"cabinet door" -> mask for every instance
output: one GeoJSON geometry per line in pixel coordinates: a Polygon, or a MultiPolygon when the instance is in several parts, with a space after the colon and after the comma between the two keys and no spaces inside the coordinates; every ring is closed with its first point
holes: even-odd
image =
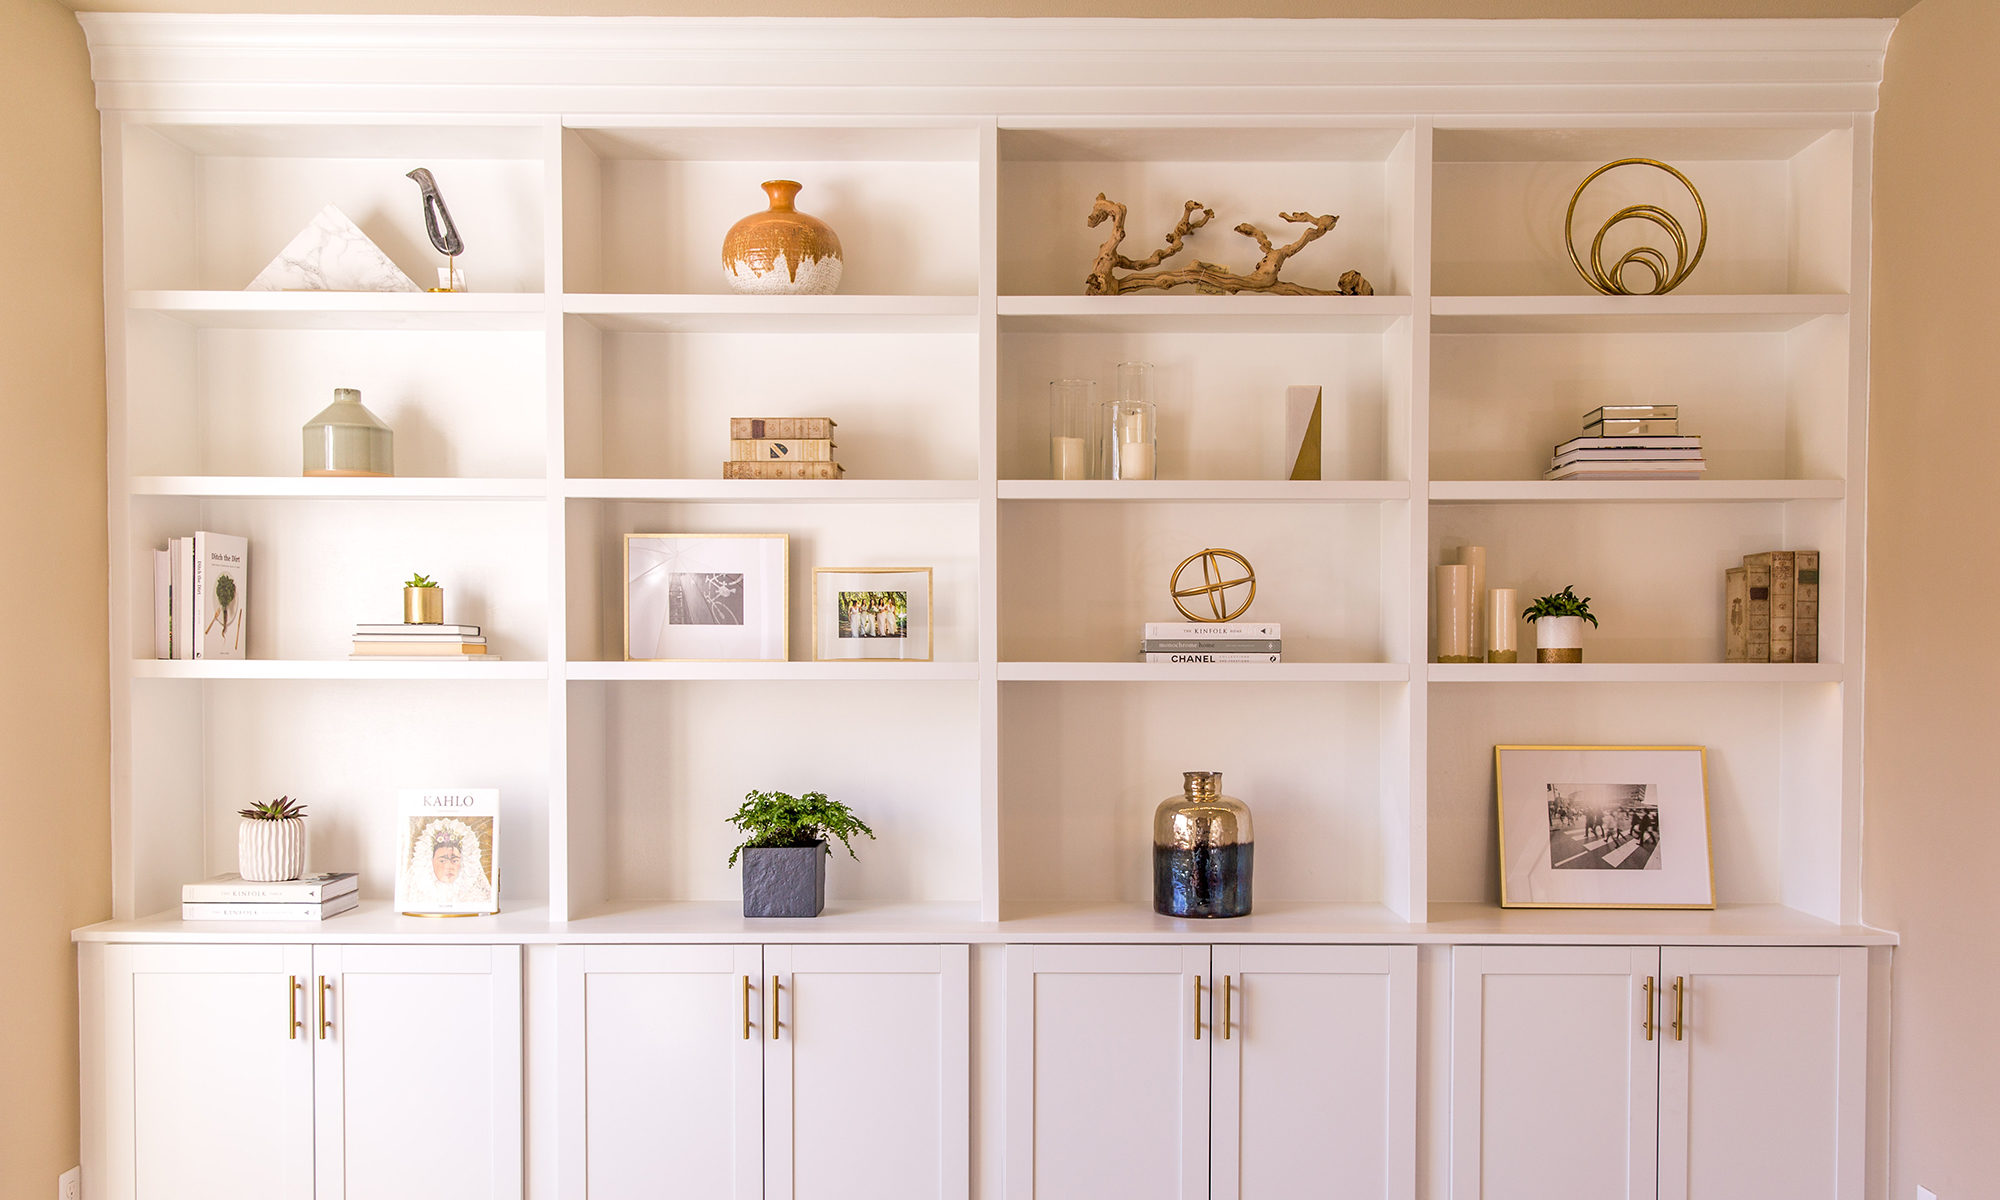
{"type": "Polygon", "coordinates": [[[309,1200],[313,1193],[312,1099],[313,1057],[306,1021],[311,947],[126,945],[107,948],[104,958],[105,1179],[92,1179],[92,1195],[112,1200],[160,1200],[199,1197],[203,1200],[309,1200]]]}
{"type": "Polygon", "coordinates": [[[665,1194],[710,1200],[755,1200],[762,1192],[762,1037],[767,1029],[759,946],[563,946],[558,991],[560,1173],[563,1196],[613,1198],[665,1194]]]}
{"type": "Polygon", "coordinates": [[[1214,1004],[1211,1197],[1215,1200],[1411,1200],[1415,1193],[1416,952],[1413,947],[1361,947],[1220,945],[1213,948],[1214,1004]]]}
{"type": "Polygon", "coordinates": [[[519,946],[403,945],[399,946],[319,946],[314,949],[315,1147],[318,1200],[370,1200],[391,1196],[422,1196],[429,1200],[496,1200],[520,1196],[522,1187],[521,992],[519,946]]]}
{"type": "Polygon", "coordinates": [[[1662,1200],[1861,1200],[1865,1183],[1866,950],[1851,948],[1668,948],[1662,952],[1662,997],[1660,1175],[1662,1200]]]}
{"type": "Polygon", "coordinates": [[[1006,1192],[1012,1200],[1097,1200],[1117,1196],[1194,1200],[1207,1196],[1211,1018],[1209,952],[1206,946],[1009,946],[1006,954],[1006,1192]]]}
{"type": "Polygon", "coordinates": [[[772,1200],[961,1200],[970,1194],[968,950],[964,945],[847,946],[797,945],[764,948],[767,1019],[764,1047],[765,1191],[772,1200]]]}
{"type": "Polygon", "coordinates": [[[1648,992],[1658,981],[1658,950],[1648,947],[1459,947],[1453,951],[1452,1196],[1459,1200],[1648,1200],[1656,1193],[1658,1011],[1648,992]]]}

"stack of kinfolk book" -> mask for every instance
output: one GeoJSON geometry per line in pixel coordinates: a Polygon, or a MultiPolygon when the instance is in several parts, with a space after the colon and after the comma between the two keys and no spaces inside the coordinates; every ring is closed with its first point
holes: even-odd
{"type": "Polygon", "coordinates": [[[1145,625],[1142,651],[1145,663],[1202,664],[1275,663],[1281,661],[1281,626],[1277,623],[1192,623],[1150,622],[1145,625]]]}
{"type": "Polygon", "coordinates": [[[267,882],[248,881],[234,873],[183,886],[182,921],[319,920],[351,910],[359,905],[358,874],[351,872],[309,875],[293,881],[267,882]]]}
{"type": "Polygon", "coordinates": [[[1725,570],[1725,662],[1817,663],[1819,659],[1820,553],[1800,550],[1746,554],[1743,566],[1725,570]]]}
{"type": "Polygon", "coordinates": [[[1547,479],[1628,480],[1699,479],[1706,468],[1699,436],[1683,436],[1678,429],[1678,405],[1604,406],[1585,415],[1582,435],[1557,445],[1547,479]]]}
{"type": "Polygon", "coordinates": [[[724,479],[832,480],[841,478],[844,469],[833,459],[835,422],[829,417],[805,418],[732,418],[730,460],[724,464],[724,479]]]}
{"type": "Polygon", "coordinates": [[[498,656],[490,652],[478,625],[364,623],[356,626],[350,660],[498,661],[498,656]]]}

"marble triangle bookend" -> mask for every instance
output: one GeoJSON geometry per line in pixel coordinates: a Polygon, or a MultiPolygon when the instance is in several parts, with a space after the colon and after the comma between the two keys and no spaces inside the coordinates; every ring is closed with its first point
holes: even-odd
{"type": "Polygon", "coordinates": [[[272,291],[297,290],[327,291],[416,292],[421,289],[337,207],[328,204],[251,282],[245,290],[272,291]]]}

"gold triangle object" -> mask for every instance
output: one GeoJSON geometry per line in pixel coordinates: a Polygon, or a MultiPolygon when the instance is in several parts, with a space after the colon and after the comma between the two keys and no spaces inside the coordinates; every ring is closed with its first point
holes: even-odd
{"type": "Polygon", "coordinates": [[[1296,454],[1289,478],[1293,480],[1320,480],[1322,476],[1321,440],[1323,391],[1316,388],[1311,413],[1300,441],[1296,448],[1296,454]]]}

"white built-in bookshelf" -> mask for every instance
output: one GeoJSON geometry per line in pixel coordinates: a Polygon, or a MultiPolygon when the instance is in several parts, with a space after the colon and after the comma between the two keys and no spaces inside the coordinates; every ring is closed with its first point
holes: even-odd
{"type": "MultiPolygon", "coordinates": [[[[350,22],[323,53],[315,23],[87,16],[104,115],[110,418],[115,911],[129,919],[171,908],[181,883],[234,867],[236,808],[285,793],[309,802],[315,867],[360,870],[369,900],[389,894],[396,790],[460,784],[501,790],[504,927],[642,936],[740,932],[726,816],[749,788],[820,789],[852,804],[882,835],[828,878],[841,929],[951,938],[974,926],[1050,936],[1150,937],[1148,817],[1188,769],[1215,769],[1256,814],[1258,905],[1273,937],[1416,936],[1429,921],[1556,937],[1577,918],[1499,913],[1491,748],[1497,743],[1705,744],[1718,894],[1735,937],[1787,940],[1858,921],[1869,171],[1882,24],[1581,25],[1500,32],[1448,23],[1407,30],[1098,24],[566,27],[550,44],[531,22],[350,22]],[[790,534],[790,663],[621,662],[621,541],[634,531],[790,534]],[[1235,224],[1301,208],[1342,217],[1285,275],[1320,287],[1358,267],[1374,297],[1080,295],[1100,233],[1083,222],[1098,191],[1131,206],[1127,252],[1146,253],[1192,197],[1217,211],[1191,253],[1247,266],[1235,224]],[[1592,295],[1562,249],[1563,206],[1592,167],[1632,154],[1674,162],[1700,186],[1712,225],[1701,267],[1669,297],[1592,295]],[[1490,583],[1533,595],[1574,583],[1602,617],[1581,666],[1432,665],[1432,567],[1464,543],[1488,547],[1490,583]],[[320,206],[336,203],[420,282],[435,274],[408,168],[433,170],[466,241],[469,295],[254,293],[238,291],[320,206]],[[254,560],[248,662],[157,662],[151,654],[149,550],[200,527],[248,536],[254,560]],[[1231,546],[1257,565],[1256,618],[1284,623],[1285,663],[1201,671],[1133,662],[1140,622],[1173,618],[1166,580],[1186,554],[1231,546]],[[1046,382],[1153,361],[1162,386],[1159,482],[1049,481],[1046,382]],[[812,663],[813,566],[934,567],[935,662],[812,663]],[[726,291],[718,243],[774,176],[804,181],[799,204],[838,230],[848,264],[840,295],[761,298],[726,291]],[[1771,548],[1821,550],[1822,663],[1722,664],[1722,568],[1771,548]],[[1549,449],[1599,403],[1676,402],[1711,463],[1700,482],[1544,483],[1549,449]],[[397,619],[400,581],[417,570],[445,585],[448,619],[483,625],[503,663],[348,662],[352,624],[397,619]],[[832,415],[848,477],[838,482],[721,481],[730,416],[832,415]],[[395,480],[301,479],[298,426],[348,386],[395,428],[395,480]],[[1285,482],[1284,390],[1323,386],[1325,482],[1285,482]],[[1197,84],[1160,89],[1129,64],[1194,38],[1223,50],[1197,84]],[[760,37],[786,38],[787,84],[760,68],[760,37]]],[[[1644,938],[1688,917],[1630,912],[1591,918],[1593,935],[1644,938]]]]}

